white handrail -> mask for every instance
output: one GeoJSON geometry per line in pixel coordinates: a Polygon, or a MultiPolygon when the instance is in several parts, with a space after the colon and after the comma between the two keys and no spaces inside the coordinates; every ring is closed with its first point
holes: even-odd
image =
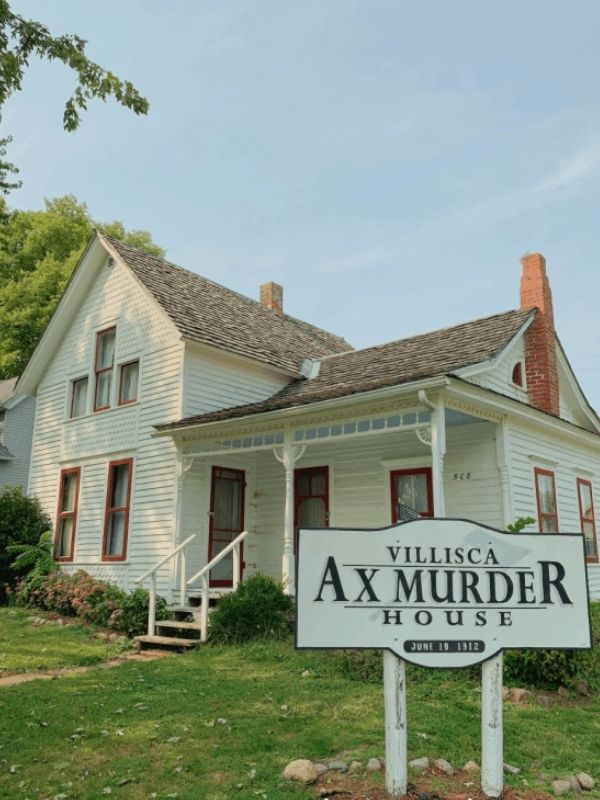
{"type": "Polygon", "coordinates": [[[156,621],[156,574],[159,568],[176,556],[181,552],[181,557],[179,565],[180,575],[180,600],[183,606],[185,600],[186,578],[186,569],[185,548],[196,536],[196,534],[192,534],[148,571],[134,581],[140,583],[150,576],[149,604],[148,605],[148,635],[152,637],[155,633],[156,621]]]}
{"type": "Polygon", "coordinates": [[[226,556],[233,551],[232,577],[233,589],[235,590],[239,584],[240,570],[240,546],[243,541],[248,535],[248,531],[243,531],[198,572],[187,581],[188,585],[199,579],[201,580],[201,604],[200,611],[201,641],[206,641],[208,633],[209,578],[210,571],[226,556]]]}
{"type": "MultiPolygon", "coordinates": [[[[248,531],[243,531],[221,551],[207,564],[193,576],[186,581],[188,585],[197,580],[207,573],[218,563],[244,540],[248,534],[248,531]]],[[[233,579],[235,585],[236,577],[234,573],[233,579]]]]}
{"type": "Polygon", "coordinates": [[[197,536],[194,533],[185,540],[166,556],[162,559],[153,567],[140,577],[136,578],[135,582],[139,584],[171,559],[191,541],[197,536]]]}

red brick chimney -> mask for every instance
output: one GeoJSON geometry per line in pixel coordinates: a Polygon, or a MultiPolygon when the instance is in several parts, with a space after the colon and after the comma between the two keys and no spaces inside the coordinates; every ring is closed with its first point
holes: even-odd
{"type": "Polygon", "coordinates": [[[525,334],[526,356],[525,361],[528,393],[530,402],[533,406],[559,417],[559,391],[556,350],[556,337],[553,313],[552,295],[547,276],[545,258],[539,253],[532,253],[521,257],[522,273],[520,287],[520,305],[522,309],[537,308],[537,315],[525,334]]]}
{"type": "Polygon", "coordinates": [[[283,287],[275,282],[269,282],[260,286],[260,303],[279,314],[283,314],[283,287]]]}

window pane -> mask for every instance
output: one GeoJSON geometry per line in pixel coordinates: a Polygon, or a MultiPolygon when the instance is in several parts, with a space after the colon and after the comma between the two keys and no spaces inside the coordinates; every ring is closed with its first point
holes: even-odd
{"type": "Polygon", "coordinates": [[[596,546],[594,525],[590,522],[583,522],[582,527],[585,544],[585,552],[586,556],[596,556],[596,546]]]}
{"type": "Polygon", "coordinates": [[[238,480],[227,480],[216,477],[214,491],[214,512],[213,523],[215,528],[236,531],[241,530],[241,517],[242,483],[238,480]]]}
{"type": "Polygon", "coordinates": [[[71,541],[73,530],[74,521],[72,517],[68,517],[60,520],[55,549],[55,557],[69,557],[71,549],[71,541]]]}
{"type": "Polygon", "coordinates": [[[301,501],[298,506],[298,528],[327,527],[326,509],[324,500],[317,498],[309,498],[301,501]]]}
{"type": "Polygon", "coordinates": [[[131,402],[137,400],[138,394],[139,362],[130,363],[121,367],[120,402],[122,403],[131,402]]]}
{"type": "Polygon", "coordinates": [[[542,532],[547,533],[554,533],[558,532],[558,528],[556,518],[551,516],[542,516],[542,521],[541,528],[542,532]]]}
{"type": "Polygon", "coordinates": [[[127,506],[127,500],[129,476],[129,464],[120,464],[112,468],[112,479],[110,505],[111,508],[123,508],[127,506]]]}
{"type": "Polygon", "coordinates": [[[302,472],[296,474],[296,482],[297,492],[298,496],[305,497],[310,495],[310,480],[309,476],[306,472],[302,472]]]}
{"type": "Polygon", "coordinates": [[[77,474],[73,473],[63,475],[62,493],[61,512],[71,512],[75,510],[76,497],[77,491],[77,474]]]}
{"type": "MultiPolygon", "coordinates": [[[[210,576],[211,580],[216,581],[231,581],[233,574],[233,554],[230,554],[222,559],[211,571],[210,576]]],[[[227,541],[217,541],[213,540],[210,557],[214,558],[230,543],[227,541]]],[[[236,537],[232,535],[231,540],[236,537]]]]}
{"type": "Polygon", "coordinates": [[[420,514],[426,514],[430,512],[428,503],[427,482],[427,478],[425,474],[406,475],[396,476],[396,492],[397,502],[410,507],[420,514]]]}
{"type": "Polygon", "coordinates": [[[588,483],[579,483],[579,487],[580,495],[582,516],[587,519],[592,519],[594,515],[593,512],[593,506],[591,489],[588,483]]]}
{"type": "Polygon", "coordinates": [[[95,406],[97,408],[102,408],[110,406],[110,399],[112,376],[112,371],[104,372],[97,375],[95,406]]]}
{"type": "Polygon", "coordinates": [[[118,511],[116,512],[111,512],[109,518],[106,551],[107,556],[123,556],[125,529],[126,511],[118,511]]]}
{"type": "Polygon", "coordinates": [[[542,514],[550,514],[555,515],[556,511],[554,491],[554,482],[551,476],[542,474],[538,474],[538,490],[540,510],[542,514]]]}
{"type": "Polygon", "coordinates": [[[86,413],[88,380],[86,377],[73,382],[72,387],[72,398],[71,417],[73,418],[81,416],[86,413]]]}
{"type": "Polygon", "coordinates": [[[326,487],[325,475],[324,472],[319,470],[311,473],[311,496],[321,496],[325,495],[326,487]]]}
{"type": "Polygon", "coordinates": [[[114,362],[115,340],[115,330],[98,335],[97,344],[96,370],[100,370],[112,367],[114,362]]]}

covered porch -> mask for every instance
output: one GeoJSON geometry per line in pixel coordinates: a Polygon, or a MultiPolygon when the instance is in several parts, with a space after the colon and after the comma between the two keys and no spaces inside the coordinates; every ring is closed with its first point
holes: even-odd
{"type": "MultiPolygon", "coordinates": [[[[472,406],[440,387],[382,398],[331,403],[192,425],[169,432],[177,446],[178,462],[175,546],[194,535],[186,547],[185,570],[188,581],[243,531],[248,531],[239,557],[239,579],[261,572],[282,581],[288,593],[294,593],[295,533],[298,527],[376,528],[400,522],[407,506],[423,516],[470,518],[495,527],[504,527],[511,519],[508,472],[504,456],[503,417],[487,409],[472,406]]],[[[228,591],[234,584],[234,556],[232,552],[211,570],[210,583],[213,592],[228,591]]],[[[199,590],[192,581],[187,590],[199,590]]]]}

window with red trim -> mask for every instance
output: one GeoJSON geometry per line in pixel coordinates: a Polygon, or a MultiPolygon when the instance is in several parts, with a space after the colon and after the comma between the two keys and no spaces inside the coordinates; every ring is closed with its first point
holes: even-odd
{"type": "Polygon", "coordinates": [[[54,547],[54,558],[59,561],[73,561],[77,519],[80,476],[80,467],[61,470],[60,478],[54,547]]]}
{"type": "Polygon", "coordinates": [[[595,515],[593,502],[592,483],[588,480],[577,478],[577,487],[579,507],[581,530],[584,535],[586,561],[594,563],[598,563],[598,546],[596,536],[595,515]]]}
{"type": "Polygon", "coordinates": [[[119,405],[123,405],[136,402],[138,398],[139,384],[139,361],[135,360],[121,365],[119,369],[119,405]]]}
{"type": "Polygon", "coordinates": [[[109,463],[107,493],[102,555],[102,559],[106,561],[120,561],[126,559],[129,519],[133,462],[132,458],[109,463]]]}
{"type": "Polygon", "coordinates": [[[88,376],[72,381],[71,388],[70,418],[74,418],[82,416],[86,413],[87,408],[88,376]]]}
{"type": "Polygon", "coordinates": [[[99,411],[107,409],[111,407],[111,394],[115,352],[116,329],[115,327],[99,332],[96,337],[95,372],[94,411],[99,411]]]}
{"type": "Polygon", "coordinates": [[[392,520],[394,524],[405,519],[408,513],[406,509],[415,511],[419,517],[433,517],[433,499],[432,476],[431,467],[402,470],[395,470],[390,473],[392,506],[392,520]]]}
{"type": "Polygon", "coordinates": [[[294,476],[295,497],[294,502],[294,524],[295,528],[294,543],[294,552],[297,553],[297,532],[299,528],[321,528],[329,526],[329,470],[327,466],[295,469],[294,476]]]}
{"type": "Polygon", "coordinates": [[[555,480],[554,473],[540,468],[535,468],[534,473],[535,477],[536,497],[538,513],[538,524],[540,532],[547,533],[551,533],[558,532],[558,517],[556,497],[555,480]]]}

